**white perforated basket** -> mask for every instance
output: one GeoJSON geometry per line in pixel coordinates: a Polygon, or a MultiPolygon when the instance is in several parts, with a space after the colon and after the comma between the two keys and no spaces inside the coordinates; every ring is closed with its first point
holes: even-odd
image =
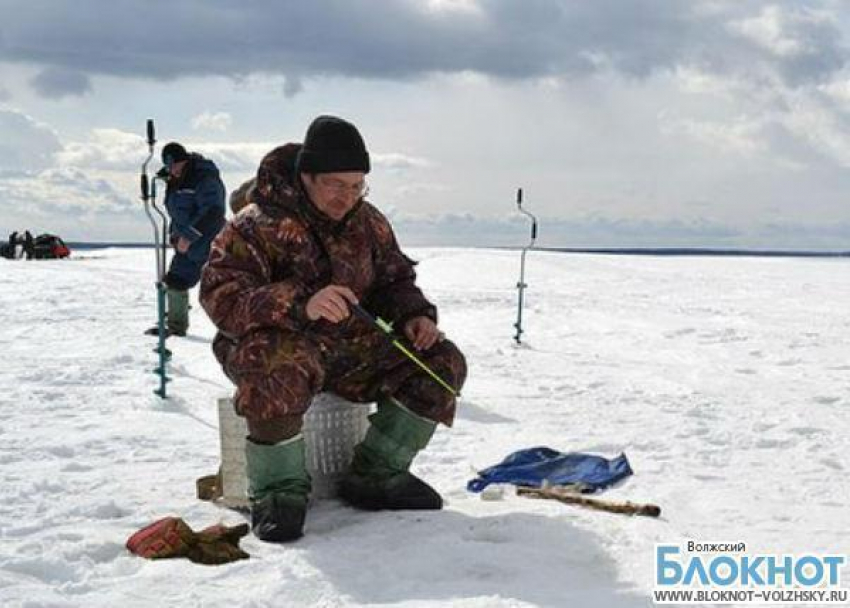
{"type": "MultiPolygon", "coordinates": [[[[362,440],[368,428],[369,407],[363,404],[355,404],[328,393],[322,393],[315,398],[304,418],[303,434],[305,438],[307,468],[312,478],[312,499],[330,498],[336,495],[336,485],[351,463],[354,446],[362,440]]],[[[219,398],[218,403],[221,449],[222,502],[229,506],[246,506],[248,483],[246,473],[245,440],[248,433],[245,419],[235,413],[231,398],[219,398]]]]}

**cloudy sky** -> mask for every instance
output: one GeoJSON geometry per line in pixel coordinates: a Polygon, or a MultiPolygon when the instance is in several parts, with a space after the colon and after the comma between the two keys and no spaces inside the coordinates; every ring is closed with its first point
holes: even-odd
{"type": "Polygon", "coordinates": [[[839,0],[766,2],[751,0],[150,0],[0,0],[0,235],[19,229],[56,232],[70,240],[145,241],[151,232],[138,198],[138,171],[147,151],[142,136],[146,118],[155,118],[160,144],[176,139],[216,161],[230,191],[250,176],[264,152],[287,141],[300,141],[311,119],[322,112],[343,116],[359,126],[373,155],[372,201],[393,219],[403,244],[521,244],[528,239],[527,221],[516,212],[515,191],[523,186],[526,207],[541,219],[540,244],[551,246],[664,246],[850,249],[850,5],[839,0]]]}

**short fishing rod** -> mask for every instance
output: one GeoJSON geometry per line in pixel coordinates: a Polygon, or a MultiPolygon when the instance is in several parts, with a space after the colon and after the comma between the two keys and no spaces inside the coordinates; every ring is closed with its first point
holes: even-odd
{"type": "Polygon", "coordinates": [[[380,330],[390,340],[393,345],[412,361],[417,365],[439,384],[454,396],[459,397],[459,393],[402,343],[395,335],[391,324],[379,317],[374,316],[358,304],[349,304],[354,313],[380,330]]]}

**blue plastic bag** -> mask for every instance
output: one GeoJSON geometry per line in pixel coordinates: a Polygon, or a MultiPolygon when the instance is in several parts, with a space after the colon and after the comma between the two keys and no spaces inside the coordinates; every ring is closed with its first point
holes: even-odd
{"type": "Polygon", "coordinates": [[[540,487],[545,484],[550,485],[581,484],[591,491],[607,487],[632,474],[633,472],[624,453],[610,460],[600,456],[581,453],[562,453],[547,447],[536,447],[517,451],[509,455],[500,463],[479,472],[479,477],[468,482],[467,489],[472,492],[480,492],[493,483],[511,483],[519,486],[540,487]]]}

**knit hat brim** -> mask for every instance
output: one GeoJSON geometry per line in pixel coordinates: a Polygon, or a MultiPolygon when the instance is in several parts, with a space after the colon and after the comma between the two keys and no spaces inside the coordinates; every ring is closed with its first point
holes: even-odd
{"type": "Polygon", "coordinates": [[[297,165],[298,171],[310,174],[341,172],[357,172],[370,173],[370,155],[364,150],[349,149],[345,150],[326,150],[316,151],[303,148],[298,154],[297,165]]]}

